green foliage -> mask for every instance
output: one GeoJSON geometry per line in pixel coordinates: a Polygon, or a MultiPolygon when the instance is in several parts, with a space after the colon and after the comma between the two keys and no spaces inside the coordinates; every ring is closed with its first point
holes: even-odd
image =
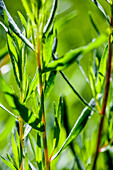
{"type": "Polygon", "coordinates": [[[73,1],[79,9],[83,4],[84,8],[80,12],[72,6],[65,9],[65,1],[61,2],[57,0],[53,0],[53,4],[46,0],[23,0],[21,1],[26,13],[25,18],[22,12],[17,12],[21,22],[22,32],[15,22],[6,8],[3,0],[0,0],[0,25],[5,29],[7,42],[7,47],[1,46],[0,53],[0,62],[4,63],[0,65],[0,87],[2,90],[3,101],[0,101],[1,114],[0,127],[1,128],[0,137],[2,143],[7,137],[11,144],[9,153],[6,154],[7,159],[0,154],[1,159],[11,170],[46,169],[71,169],[90,169],[96,165],[95,162],[97,162],[97,169],[112,169],[112,161],[109,163],[110,159],[112,160],[113,131],[112,99],[113,83],[110,77],[110,67],[111,63],[109,58],[112,56],[112,28],[113,26],[109,18],[111,17],[112,22],[113,6],[111,1],[101,2],[96,0],[79,2],[73,1]],[[4,61],[7,55],[10,55],[11,63],[14,75],[14,78],[11,71],[6,75],[1,72],[7,65],[4,61]],[[105,155],[98,158],[103,161],[101,165],[96,160],[100,151],[105,155]],[[64,166],[62,156],[65,161],[66,154],[72,165],[68,165],[68,160],[64,166]],[[104,9],[106,3],[111,10],[111,14],[104,9]],[[71,28],[70,25],[76,22],[76,28],[71,28]],[[87,34],[82,33],[87,27],[87,34]],[[111,83],[110,88],[104,85],[111,83]],[[75,95],[79,99],[80,105],[76,99],[75,95]],[[104,119],[103,134],[102,131],[102,125],[104,119]],[[83,109],[80,104],[83,104],[85,108],[83,109]],[[106,115],[101,111],[106,110],[106,115]],[[88,9],[85,15],[83,11],[88,9]],[[54,110],[51,109],[54,102],[54,110]],[[63,42],[62,36],[66,37],[63,42]],[[108,91],[110,94],[107,101],[108,91]],[[32,50],[27,49],[28,45],[32,50]],[[89,28],[86,26],[88,21],[89,28]],[[76,42],[73,40],[75,35],[76,42]],[[13,121],[17,122],[15,126],[13,121]],[[67,153],[62,155],[63,151],[67,153]],[[105,156],[110,158],[104,159],[105,156]],[[98,132],[101,137],[96,134],[98,132]],[[97,11],[96,16],[94,11],[97,11]],[[99,131],[97,126],[100,126],[99,131]],[[97,150],[95,153],[96,144],[97,150]],[[101,145],[99,150],[98,145],[101,145]],[[60,87],[58,83],[62,84],[60,87]],[[100,25],[104,22],[103,26],[100,25]],[[91,13],[89,6],[91,7],[91,13]],[[82,72],[81,76],[79,72],[82,72]]]}

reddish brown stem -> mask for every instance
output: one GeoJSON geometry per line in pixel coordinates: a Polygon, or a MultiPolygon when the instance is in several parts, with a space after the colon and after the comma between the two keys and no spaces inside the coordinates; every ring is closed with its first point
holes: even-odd
{"type": "Polygon", "coordinates": [[[41,69],[41,61],[40,50],[41,46],[40,48],[41,42],[39,38],[38,42],[37,51],[37,60],[39,71],[39,79],[40,83],[39,81],[40,87],[40,96],[42,108],[42,121],[45,127],[45,130],[42,135],[43,140],[44,152],[45,160],[46,170],[50,170],[50,164],[48,154],[47,144],[46,129],[45,115],[44,108],[44,101],[43,86],[42,78],[41,69]]]}
{"type": "Polygon", "coordinates": [[[112,31],[113,24],[112,19],[111,17],[111,26],[110,30],[109,43],[108,55],[107,68],[106,80],[105,91],[103,101],[102,110],[101,112],[102,116],[100,121],[99,130],[97,142],[97,146],[95,154],[95,156],[92,169],[93,170],[95,169],[97,159],[99,151],[100,143],[101,139],[101,135],[103,127],[104,120],[105,114],[107,103],[108,96],[109,92],[110,82],[111,71],[111,67],[112,51],[112,45],[111,41],[112,31]]]}

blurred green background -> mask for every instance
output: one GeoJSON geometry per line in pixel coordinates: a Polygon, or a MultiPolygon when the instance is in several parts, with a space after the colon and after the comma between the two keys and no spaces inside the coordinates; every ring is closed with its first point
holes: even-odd
{"type": "MultiPolygon", "coordinates": [[[[103,15],[96,7],[91,0],[58,0],[58,7],[56,15],[55,24],[56,29],[57,27],[58,37],[58,44],[57,51],[59,58],[64,54],[70,50],[87,44],[92,41],[92,39],[97,37],[97,34],[92,25],[89,16],[90,11],[94,20],[101,34],[105,31],[108,26],[108,24],[105,19],[103,15]]],[[[83,104],[82,104],[68,86],[59,73],[58,73],[56,78],[54,87],[45,103],[46,111],[47,126],[49,127],[47,129],[48,139],[50,135],[49,131],[53,126],[53,104],[54,100],[57,104],[60,96],[61,95],[65,96],[66,100],[67,107],[68,119],[70,130],[73,126],[79,115],[84,108],[83,104]]],[[[89,84],[87,83],[76,62],[63,71],[78,92],[89,102],[92,97],[91,89],[89,84]]],[[[6,112],[0,109],[0,154],[5,156],[6,152],[10,151],[11,144],[10,139],[10,133],[15,124],[15,120],[6,112]]],[[[8,10],[19,27],[21,28],[21,24],[18,16],[16,11],[20,11],[25,17],[26,14],[22,5],[21,0],[9,0],[11,1],[4,0],[5,3],[8,10]]],[[[71,152],[67,148],[61,155],[59,160],[54,161],[53,166],[56,169],[62,169],[67,166],[67,169],[71,169],[72,163],[74,160],[71,152]]],[[[8,72],[2,75],[9,86],[11,86],[17,94],[19,93],[16,84],[11,64],[9,61],[8,66],[10,69],[8,72]]],[[[83,68],[86,75],[89,76],[89,69],[92,64],[93,66],[93,52],[90,52],[81,59],[80,62],[83,68]]],[[[36,66],[36,60],[32,54],[29,50],[28,62],[29,64],[28,73],[30,77],[33,77],[35,72],[36,66]]],[[[88,122],[88,128],[86,138],[91,138],[93,132],[98,125],[94,125],[98,122],[98,117],[94,116],[88,122]]],[[[6,34],[1,25],[0,27],[0,48],[3,48],[6,44],[6,34]]],[[[11,110],[2,92],[0,83],[0,102],[7,108],[11,110]]],[[[108,3],[104,0],[99,1],[105,9],[107,15],[109,15],[110,9],[108,3]]],[[[59,147],[63,144],[66,136],[64,129],[63,128],[62,136],[60,140],[59,147]]],[[[0,170],[9,169],[4,165],[0,159],[0,170]]],[[[52,0],[48,1],[48,10],[52,5],[52,0]]],[[[100,56],[102,53],[102,48],[99,48],[98,53],[100,56]]],[[[79,148],[76,152],[80,153],[79,148]]],[[[50,151],[51,149],[49,145],[50,151]]]]}

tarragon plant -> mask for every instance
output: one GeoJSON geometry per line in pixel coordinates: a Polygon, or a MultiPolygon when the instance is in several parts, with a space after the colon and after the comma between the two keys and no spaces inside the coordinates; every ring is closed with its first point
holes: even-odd
{"type": "MultiPolygon", "coordinates": [[[[58,41],[57,30],[57,25],[55,25],[55,20],[57,13],[58,0],[53,0],[53,4],[50,12],[48,14],[47,0],[29,0],[29,4],[27,0],[21,0],[22,3],[27,15],[24,17],[21,12],[17,12],[22,24],[22,31],[17,25],[11,16],[2,0],[0,0],[0,14],[2,18],[0,24],[5,30],[7,37],[7,48],[1,49],[0,54],[0,61],[4,60],[6,56],[10,56],[10,58],[17,86],[19,92],[17,93],[10,87],[9,87],[3,78],[1,71],[0,79],[2,86],[2,90],[8,102],[9,106],[12,110],[12,112],[1,103],[0,102],[0,107],[10,114],[16,122],[16,127],[12,132],[11,142],[12,144],[11,155],[8,153],[6,154],[7,158],[3,157],[0,153],[1,160],[12,170],[44,169],[48,170],[51,169],[55,169],[52,163],[69,144],[74,154],[76,165],[73,165],[73,169],[95,169],[97,160],[99,153],[108,150],[112,147],[113,129],[113,116],[111,115],[112,109],[112,91],[113,89],[112,84],[111,66],[112,52],[113,6],[113,0],[109,0],[105,1],[109,4],[111,11],[110,16],[107,15],[102,6],[98,1],[94,0],[91,1],[100,12],[108,23],[108,28],[104,33],[100,33],[96,24],[93,18],[94,18],[91,12],[89,14],[89,18],[98,36],[86,45],[69,51],[61,57],[57,52],[57,45],[58,41]],[[78,118],[70,132],[69,131],[66,115],[67,113],[65,97],[61,95],[57,105],[53,100],[54,110],[54,124],[52,140],[50,145],[47,135],[47,129],[49,125],[46,122],[46,111],[45,102],[51,91],[54,86],[55,78],[58,73],[60,73],[62,77],[74,94],[85,107],[78,118]],[[80,133],[84,128],[89,118],[94,114],[100,116],[100,122],[97,139],[92,137],[93,142],[97,141],[96,148],[93,148],[92,156],[90,154],[90,161],[84,162],[85,158],[81,159],[79,158],[72,142],[80,133]],[[91,87],[93,97],[88,103],[77,90],[73,86],[67,78],[62,70],[63,70],[70,66],[74,61],[78,64],[81,71],[91,87]],[[94,69],[90,68],[89,78],[86,76],[80,63],[80,59],[85,55],[91,51],[95,51],[94,62],[94,69]],[[29,51],[37,65],[34,77],[30,78],[27,68],[29,63],[28,53],[29,51]],[[102,134],[104,123],[106,107],[109,113],[106,121],[108,124],[108,137],[104,141],[102,134]],[[60,135],[63,124],[66,131],[67,137],[62,145],[59,148],[60,135]],[[97,47],[104,46],[103,54],[101,54],[101,58],[98,57],[97,52],[97,47]],[[29,161],[29,154],[28,147],[31,147],[34,157],[33,161],[29,161]],[[34,128],[35,140],[32,135],[32,131],[34,128]],[[51,144],[51,154],[48,149],[51,144]]],[[[1,67],[6,64],[5,62],[1,67]]]]}

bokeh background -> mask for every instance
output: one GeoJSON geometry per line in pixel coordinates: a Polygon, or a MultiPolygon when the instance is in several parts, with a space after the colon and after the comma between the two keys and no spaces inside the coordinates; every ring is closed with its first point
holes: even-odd
{"type": "MultiPolygon", "coordinates": [[[[59,58],[64,54],[70,50],[87,44],[92,41],[92,39],[98,36],[94,28],[91,23],[89,16],[90,11],[94,20],[101,34],[105,31],[108,25],[103,15],[96,7],[91,0],[58,0],[58,7],[56,15],[55,24],[58,34],[58,44],[57,51],[59,58]]],[[[65,96],[67,106],[68,120],[70,131],[74,124],[84,107],[82,103],[78,99],[68,86],[59,73],[58,73],[56,78],[54,87],[45,103],[46,111],[46,118],[48,129],[47,128],[48,139],[50,135],[49,132],[53,125],[53,102],[59,103],[58,102],[60,95],[65,96]]],[[[90,86],[85,79],[79,68],[77,63],[75,61],[73,64],[63,71],[77,91],[89,102],[92,97],[91,87],[90,86]]],[[[11,146],[10,138],[12,129],[14,128],[15,122],[14,118],[12,117],[6,112],[0,109],[0,154],[4,156],[10,150],[11,146]]],[[[67,148],[53,164],[53,169],[71,169],[73,165],[74,161],[73,155],[72,155],[71,151],[67,148]]],[[[16,11],[20,11],[25,17],[26,14],[22,5],[21,0],[4,0],[5,3],[8,10],[17,24],[20,28],[22,27],[18,16],[16,11]]],[[[12,68],[10,61],[9,60],[8,65],[9,71],[2,75],[8,85],[12,87],[17,94],[19,93],[16,84],[12,68]]],[[[81,59],[80,62],[82,66],[87,77],[89,76],[89,69],[92,64],[93,66],[93,56],[94,52],[90,52],[81,59]]],[[[97,127],[98,118],[94,114],[88,122],[86,127],[87,131],[86,139],[84,140],[91,138],[93,132],[97,127]]],[[[28,76],[33,77],[35,72],[36,66],[36,60],[32,54],[29,50],[28,63],[29,67],[28,68],[28,76]]],[[[6,34],[1,25],[0,28],[0,49],[6,45],[6,34]]],[[[1,87],[1,82],[0,85],[0,101],[7,109],[11,110],[2,92],[1,87]]],[[[108,3],[104,0],[99,0],[105,10],[107,15],[111,14],[110,13],[110,9],[108,3]]],[[[66,136],[65,130],[63,128],[62,132],[63,136],[60,138],[59,147],[63,144],[66,136]]],[[[8,169],[0,159],[0,170],[8,169]]],[[[48,8],[50,11],[52,4],[53,0],[48,0],[48,8]]],[[[98,49],[98,54],[101,58],[103,48],[102,47],[98,49]]],[[[82,158],[84,161],[87,160],[88,156],[85,157],[87,158],[82,158]]],[[[80,149],[77,149],[78,154],[80,154],[80,149]]],[[[81,157],[83,156],[81,150],[81,157]]],[[[31,160],[32,156],[29,156],[31,160]]],[[[79,141],[79,138],[76,140],[79,141]]],[[[49,144],[49,148],[51,147],[49,144]]]]}

